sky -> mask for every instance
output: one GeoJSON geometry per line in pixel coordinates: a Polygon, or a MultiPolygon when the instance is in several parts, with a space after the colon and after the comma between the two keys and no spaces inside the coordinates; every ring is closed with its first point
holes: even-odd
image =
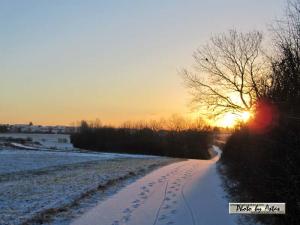
{"type": "Polygon", "coordinates": [[[30,123],[48,125],[67,125],[83,119],[88,120],[98,119],[113,125],[130,120],[143,120],[156,119],[174,114],[189,115],[191,110],[188,106],[190,98],[180,76],[180,71],[191,66],[193,62],[192,54],[197,48],[206,43],[210,36],[234,28],[241,31],[262,30],[268,37],[268,28],[273,21],[283,15],[286,0],[142,0],[138,1],[120,0],[105,1],[97,0],[0,0],[0,123],[30,123]]]}

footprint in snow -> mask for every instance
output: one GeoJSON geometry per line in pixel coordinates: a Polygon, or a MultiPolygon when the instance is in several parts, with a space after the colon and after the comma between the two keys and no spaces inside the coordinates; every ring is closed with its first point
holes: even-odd
{"type": "Polygon", "coordinates": [[[126,222],[130,220],[131,215],[125,215],[127,216],[123,216],[122,219],[123,222],[126,222]]]}
{"type": "Polygon", "coordinates": [[[145,195],[141,197],[141,198],[145,200],[145,199],[149,198],[145,195]]]}
{"type": "Polygon", "coordinates": [[[171,208],[170,207],[170,205],[166,205],[162,208],[165,209],[171,208]]]}
{"type": "Polygon", "coordinates": [[[137,203],[135,204],[133,204],[132,207],[136,209],[137,208],[141,205],[137,203]]]}
{"type": "Polygon", "coordinates": [[[171,211],[172,214],[176,214],[177,210],[176,211],[175,209],[171,211]]]}
{"type": "Polygon", "coordinates": [[[125,208],[127,209],[123,210],[123,213],[131,213],[133,211],[129,208],[125,208]]]}
{"type": "Polygon", "coordinates": [[[163,220],[167,218],[167,216],[165,215],[161,215],[159,218],[159,220],[163,220]]]}
{"type": "Polygon", "coordinates": [[[152,182],[148,183],[148,186],[151,187],[155,184],[155,182],[152,182]]]}

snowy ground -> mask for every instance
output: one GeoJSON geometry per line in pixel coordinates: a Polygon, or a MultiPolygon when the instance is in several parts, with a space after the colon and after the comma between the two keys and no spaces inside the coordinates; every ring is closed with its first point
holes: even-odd
{"type": "Polygon", "coordinates": [[[220,224],[232,225],[236,224],[236,218],[232,215],[228,215],[228,201],[224,198],[225,194],[220,186],[221,182],[216,170],[216,162],[221,154],[215,146],[214,150],[217,151],[217,156],[211,160],[191,160],[175,163],[161,168],[153,172],[131,184],[110,198],[100,203],[77,219],[73,221],[72,225],[126,225],[189,225],[222,225],[220,224]]]}
{"type": "Polygon", "coordinates": [[[108,160],[126,158],[153,158],[154,156],[131,155],[127,154],[105,153],[91,153],[69,152],[59,152],[43,151],[21,150],[17,149],[13,150],[0,150],[0,175],[2,174],[16,172],[21,171],[34,170],[61,165],[78,163],[83,162],[103,160],[108,160]]]}
{"type": "Polygon", "coordinates": [[[172,161],[171,159],[159,157],[119,154],[99,153],[59,152],[44,151],[16,150],[0,150],[0,225],[10,225],[21,224],[27,221],[25,224],[38,223],[45,220],[41,217],[52,215],[55,210],[68,208],[75,202],[81,199],[87,194],[105,188],[107,184],[117,180],[137,176],[135,175],[142,174],[156,167],[172,161]]]}
{"type": "MultiPolygon", "coordinates": [[[[152,156],[107,153],[85,152],[73,148],[69,141],[69,137],[64,135],[42,134],[4,134],[15,138],[29,138],[41,144],[33,148],[29,144],[11,143],[7,149],[4,144],[0,150],[0,225],[37,224],[66,225],[72,223],[76,225],[125,225],[170,225],[174,224],[183,225],[202,225],[236,224],[236,218],[228,214],[228,201],[224,198],[225,194],[220,186],[221,182],[217,173],[215,164],[221,153],[216,146],[211,149],[212,156],[216,156],[211,160],[197,160],[179,161],[174,159],[152,156]],[[177,162],[161,168],[145,176],[146,173],[153,169],[172,162],[177,162]]],[[[223,143],[227,137],[218,135],[215,139],[218,144],[223,143]]]]}

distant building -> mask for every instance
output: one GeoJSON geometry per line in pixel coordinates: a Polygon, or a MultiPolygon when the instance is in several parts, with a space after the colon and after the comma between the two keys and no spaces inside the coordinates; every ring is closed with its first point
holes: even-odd
{"type": "Polygon", "coordinates": [[[13,125],[9,125],[9,127],[8,131],[12,133],[46,133],[59,134],[63,134],[72,133],[76,131],[76,128],[74,127],[62,126],[46,126],[36,125],[20,124],[17,124],[13,125]]]}

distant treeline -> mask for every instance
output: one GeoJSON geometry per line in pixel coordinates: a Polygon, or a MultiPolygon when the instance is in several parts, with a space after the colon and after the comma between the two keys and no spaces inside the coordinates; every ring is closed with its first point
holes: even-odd
{"type": "Polygon", "coordinates": [[[0,133],[4,133],[8,132],[8,126],[6,125],[0,125],[0,133]]]}
{"type": "Polygon", "coordinates": [[[90,124],[85,121],[82,121],[78,132],[71,135],[71,141],[75,147],[85,149],[97,151],[122,153],[141,154],[165,156],[185,158],[206,159],[210,157],[208,149],[212,139],[212,133],[207,130],[192,129],[162,130],[158,130],[153,128],[145,127],[132,128],[124,127],[119,128],[90,124]]]}

